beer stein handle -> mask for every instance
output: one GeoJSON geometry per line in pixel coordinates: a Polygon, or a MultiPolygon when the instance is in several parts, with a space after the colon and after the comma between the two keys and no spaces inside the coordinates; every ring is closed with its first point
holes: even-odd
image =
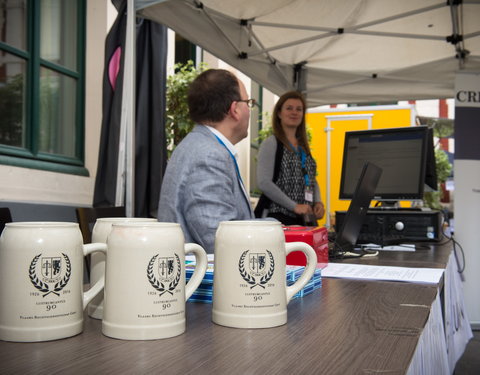
{"type": "MultiPolygon", "coordinates": [[[[85,309],[89,302],[99,293],[103,290],[104,286],[105,279],[103,274],[102,277],[87,291],[83,295],[83,309],[85,309]]],[[[93,243],[89,244],[83,245],[83,252],[84,256],[85,256],[94,252],[99,251],[106,255],[107,245],[103,243],[93,243]]]]}
{"type": "Polygon", "coordinates": [[[207,255],[204,249],[200,245],[191,243],[187,243],[185,246],[185,254],[193,253],[196,259],[196,263],[194,271],[191,278],[186,285],[185,290],[185,300],[188,300],[201,283],[206,272],[208,263],[207,255]]]}
{"type": "Polygon", "coordinates": [[[312,277],[315,271],[317,264],[317,257],[315,252],[311,246],[303,242],[291,242],[286,244],[286,255],[293,251],[302,251],[306,255],[307,261],[304,271],[298,280],[292,285],[286,288],[287,305],[292,298],[292,297],[304,287],[312,277]]]}

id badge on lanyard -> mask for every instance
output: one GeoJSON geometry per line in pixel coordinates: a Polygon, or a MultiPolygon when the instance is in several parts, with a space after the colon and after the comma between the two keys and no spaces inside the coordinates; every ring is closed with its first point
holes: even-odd
{"type": "Polygon", "coordinates": [[[313,204],[313,190],[310,186],[306,186],[305,189],[305,201],[309,203],[309,204],[313,204]]]}
{"type": "Polygon", "coordinates": [[[309,204],[313,204],[314,197],[312,185],[310,183],[308,173],[306,167],[306,153],[302,150],[304,149],[300,149],[300,154],[302,166],[302,171],[304,175],[305,183],[305,201],[309,204]]]}

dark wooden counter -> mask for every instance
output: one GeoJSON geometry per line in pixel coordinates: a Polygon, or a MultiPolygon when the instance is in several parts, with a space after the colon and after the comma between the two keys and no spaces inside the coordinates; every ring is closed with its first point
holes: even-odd
{"type": "MultiPolygon", "coordinates": [[[[404,283],[334,279],[324,278],[322,288],[301,299],[293,300],[288,307],[288,323],[281,327],[251,330],[222,327],[211,323],[211,304],[187,303],[187,332],[171,339],[148,341],[127,341],[112,339],[101,335],[101,322],[86,316],[84,332],[76,337],[49,342],[33,343],[18,343],[0,342],[0,374],[84,374],[91,373],[146,374],[150,373],[173,374],[354,374],[386,373],[391,374],[402,374],[406,373],[437,293],[437,286],[404,283]]],[[[366,264],[417,267],[446,267],[452,246],[448,243],[432,247],[423,247],[415,252],[383,252],[376,258],[350,259],[344,261],[366,264]]]]}
{"type": "Polygon", "coordinates": [[[18,343],[0,342],[0,374],[88,374],[120,373],[137,374],[157,373],[168,374],[274,374],[285,373],[308,374],[346,374],[377,373],[402,374],[406,372],[429,313],[431,305],[436,295],[436,287],[402,283],[370,282],[324,279],[322,288],[301,299],[293,300],[289,305],[288,323],[284,326],[267,329],[248,330],[228,328],[211,323],[211,305],[196,303],[187,303],[187,333],[174,338],[151,341],[122,341],[103,336],[101,332],[101,321],[86,317],[84,333],[72,338],[48,342],[34,343],[18,343]]]}
{"type": "Polygon", "coordinates": [[[343,262],[363,264],[373,265],[394,266],[432,268],[445,268],[448,262],[452,249],[452,242],[447,238],[446,237],[437,243],[420,243],[416,244],[416,252],[406,251],[379,251],[379,255],[375,257],[355,258],[340,260],[339,261],[343,262]]]}

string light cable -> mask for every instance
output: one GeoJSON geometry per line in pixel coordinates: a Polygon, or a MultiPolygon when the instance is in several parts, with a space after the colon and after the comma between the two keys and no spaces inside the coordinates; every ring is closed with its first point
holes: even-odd
{"type": "MultiPolygon", "coordinates": [[[[450,235],[445,231],[445,226],[441,224],[441,229],[443,237],[448,239],[444,242],[439,243],[439,245],[444,245],[452,242],[454,255],[457,262],[457,268],[458,266],[457,272],[463,276],[463,273],[465,269],[466,264],[466,260],[465,255],[463,248],[459,242],[455,240],[453,231],[450,235]],[[461,263],[459,260],[459,252],[461,257],[461,263]]],[[[443,214],[443,220],[448,223],[448,218],[446,217],[447,213],[445,211],[443,214]]]]}

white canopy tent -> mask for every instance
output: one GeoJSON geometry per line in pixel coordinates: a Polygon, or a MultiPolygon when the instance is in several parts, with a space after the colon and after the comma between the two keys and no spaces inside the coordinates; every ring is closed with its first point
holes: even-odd
{"type": "MultiPolygon", "coordinates": [[[[480,72],[480,0],[164,0],[128,0],[129,21],[133,26],[135,15],[162,23],[181,35],[242,72],[277,95],[296,88],[306,95],[309,107],[326,104],[383,102],[454,97],[457,72],[480,72]]],[[[126,187],[126,200],[127,216],[133,212],[133,184],[128,182],[133,176],[132,166],[134,154],[127,149],[125,156],[127,171],[119,173],[126,187]]],[[[125,98],[123,125],[127,127],[124,145],[131,145],[133,140],[128,138],[129,133],[133,138],[134,99],[125,98]]],[[[135,47],[134,28],[130,27],[127,37],[126,56],[133,55],[135,47]]],[[[471,300],[476,302],[478,279],[475,269],[471,274],[471,300]]],[[[477,241],[469,241],[470,252],[475,254],[477,241]]],[[[125,81],[134,80],[132,68],[125,75],[125,81]]],[[[480,101],[480,92],[472,91],[476,96],[475,102],[480,101]]],[[[476,171],[476,167],[470,167],[467,174],[476,171]]],[[[134,83],[123,82],[132,88],[134,83]]],[[[478,322],[478,311],[473,311],[478,322]]]]}
{"type": "Polygon", "coordinates": [[[137,15],[165,24],[179,34],[231,65],[276,94],[281,94],[287,90],[298,89],[305,93],[310,107],[324,104],[382,102],[453,97],[455,71],[460,70],[480,70],[480,0],[300,0],[135,0],[137,15]]]}
{"type": "MultiPolygon", "coordinates": [[[[240,0],[128,0],[129,27],[127,34],[127,60],[134,55],[135,47],[134,26],[135,15],[165,24],[179,34],[236,68],[274,93],[280,95],[287,90],[298,89],[306,94],[309,107],[325,104],[387,102],[405,100],[453,97],[456,71],[480,71],[480,0],[240,0]]],[[[132,153],[129,148],[133,143],[134,97],[124,96],[123,123],[126,128],[120,158],[117,205],[126,197],[127,215],[134,211],[131,202],[133,195],[132,153]]],[[[133,92],[133,61],[126,61],[124,92],[133,92]]]]}

